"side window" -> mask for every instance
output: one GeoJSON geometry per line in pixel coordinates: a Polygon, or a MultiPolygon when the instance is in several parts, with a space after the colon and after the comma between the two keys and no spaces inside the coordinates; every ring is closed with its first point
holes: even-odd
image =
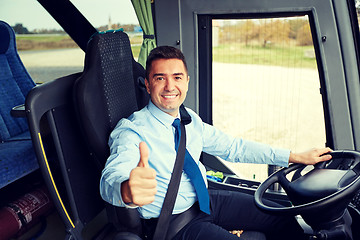
{"type": "MultiPolygon", "coordinates": [[[[305,16],[280,18],[240,19],[212,19],[212,47],[213,57],[212,61],[213,77],[212,87],[213,105],[213,125],[227,133],[237,137],[269,144],[274,147],[290,149],[297,152],[305,151],[313,147],[324,147],[326,140],[322,98],[315,54],[310,28],[309,17],[305,16]]],[[[233,164],[223,161],[242,178],[263,181],[268,175],[268,165],[240,164],[233,164]]]]}
{"type": "MultiPolygon", "coordinates": [[[[1,19],[9,24],[15,30],[18,52],[21,59],[33,80],[39,84],[83,70],[85,54],[71,38],[40,4],[35,1],[19,0],[15,1],[9,0],[4,0],[1,5],[0,12],[1,19]]],[[[87,7],[88,2],[76,0],[70,0],[78,9],[98,31],[106,31],[112,29],[118,29],[122,28],[129,36],[132,46],[133,54],[135,59],[138,57],[143,37],[142,31],[138,23],[135,12],[130,1],[117,1],[105,0],[96,4],[91,8],[87,7]],[[101,12],[106,14],[99,14],[101,12]]]]}
{"type": "Polygon", "coordinates": [[[137,60],[140,52],[141,45],[143,41],[143,33],[138,21],[136,14],[131,1],[122,1],[112,0],[96,1],[92,2],[92,6],[90,9],[88,1],[76,0],[70,0],[77,8],[98,31],[104,31],[121,29],[128,34],[134,58],[137,60]]]}
{"type": "Polygon", "coordinates": [[[41,33],[28,36],[20,34],[16,36],[19,55],[34,82],[38,84],[44,83],[51,80],[74,73],[83,71],[84,58],[85,54],[71,38],[66,33],[62,32],[60,33],[41,33]]]}
{"type": "Polygon", "coordinates": [[[1,14],[2,20],[8,23],[15,30],[18,53],[24,65],[28,71],[34,82],[40,84],[70,74],[82,71],[84,60],[84,53],[72,39],[39,3],[31,1],[18,0],[17,2],[6,0],[2,4],[1,14]]]}

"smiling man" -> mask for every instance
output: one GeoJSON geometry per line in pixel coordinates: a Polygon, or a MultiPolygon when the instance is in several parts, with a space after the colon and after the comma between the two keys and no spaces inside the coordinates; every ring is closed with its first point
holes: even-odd
{"type": "Polygon", "coordinates": [[[252,196],[243,193],[217,190],[207,191],[206,169],[203,164],[199,161],[201,153],[205,152],[233,162],[262,163],[288,167],[289,162],[312,164],[330,159],[331,155],[326,155],[331,149],[316,149],[303,153],[297,154],[285,149],[276,149],[264,144],[252,142],[239,138],[234,138],[221,132],[212,126],[203,122],[195,112],[183,106],[188,89],[189,78],[185,59],[181,51],[174,47],[162,46],[152,50],[147,60],[146,67],[146,87],[151,99],[146,107],[134,113],[128,119],[121,119],[110,135],[109,144],[111,152],[102,174],[100,188],[103,199],[116,206],[137,208],[142,219],[143,228],[148,240],[152,238],[164,200],[172,173],[176,157],[177,141],[178,132],[176,123],[181,121],[185,124],[186,138],[186,150],[184,167],[174,208],[167,239],[239,239],[236,235],[231,234],[228,230],[245,229],[244,234],[239,235],[241,240],[248,231],[259,231],[265,233],[268,239],[302,239],[302,231],[293,217],[281,217],[265,214],[256,208],[252,196]],[[193,215],[184,226],[179,229],[178,226],[172,227],[172,223],[189,212],[193,215]],[[188,164],[196,173],[189,171],[188,164]]]}
{"type": "Polygon", "coordinates": [[[146,82],[145,82],[147,90],[151,97],[151,101],[160,109],[165,112],[175,117],[177,116],[179,107],[184,101],[188,90],[189,77],[187,73],[187,68],[183,61],[179,59],[173,58],[175,59],[158,59],[152,62],[152,66],[147,67],[147,69],[151,69],[151,72],[147,72],[146,82]]]}

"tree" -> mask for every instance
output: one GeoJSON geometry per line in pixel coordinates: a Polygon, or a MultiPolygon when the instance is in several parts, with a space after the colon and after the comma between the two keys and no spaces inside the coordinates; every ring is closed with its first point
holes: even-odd
{"type": "Polygon", "coordinates": [[[302,27],[298,30],[297,35],[297,39],[296,37],[297,43],[297,45],[302,46],[308,46],[313,44],[310,28],[309,24],[308,23],[304,23],[302,27]]]}
{"type": "Polygon", "coordinates": [[[290,28],[289,38],[294,39],[294,41],[297,37],[298,33],[301,28],[303,28],[304,24],[308,24],[308,19],[306,16],[306,19],[298,18],[289,20],[289,24],[290,28]]]}
{"type": "Polygon", "coordinates": [[[29,32],[27,28],[26,27],[22,27],[24,26],[20,23],[17,23],[13,28],[16,34],[29,34],[29,32]]]}
{"type": "Polygon", "coordinates": [[[249,19],[247,19],[240,27],[240,31],[242,34],[242,41],[245,42],[245,45],[248,46],[250,41],[255,38],[258,34],[258,30],[257,32],[258,27],[255,24],[253,20],[249,19]]]}
{"type": "Polygon", "coordinates": [[[261,23],[259,35],[259,41],[262,41],[262,46],[265,47],[269,44],[272,43],[277,43],[288,42],[289,40],[290,27],[287,21],[270,19],[265,19],[261,21],[261,23]]]}

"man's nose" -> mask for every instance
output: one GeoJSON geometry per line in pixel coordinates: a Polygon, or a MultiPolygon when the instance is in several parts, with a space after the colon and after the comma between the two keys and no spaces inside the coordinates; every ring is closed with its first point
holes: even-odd
{"type": "Polygon", "coordinates": [[[172,79],[167,79],[165,83],[165,90],[170,91],[172,91],[175,87],[175,81],[172,79]]]}

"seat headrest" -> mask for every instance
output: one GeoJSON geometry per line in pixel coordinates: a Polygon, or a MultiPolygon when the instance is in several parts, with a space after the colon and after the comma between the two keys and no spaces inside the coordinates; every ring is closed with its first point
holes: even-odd
{"type": "Polygon", "coordinates": [[[138,109],[136,99],[135,87],[133,75],[133,58],[129,39],[126,33],[119,31],[96,34],[89,42],[85,58],[85,64],[83,76],[87,78],[88,84],[92,83],[96,84],[92,89],[98,91],[98,89],[101,85],[103,99],[107,102],[103,105],[107,108],[107,116],[109,116],[110,124],[111,128],[115,127],[116,123],[123,117],[127,117],[133,112],[138,109]],[[125,102],[126,107],[122,107],[125,102]]]}
{"type": "Polygon", "coordinates": [[[0,54],[2,54],[6,53],[9,48],[10,44],[10,39],[13,38],[14,38],[14,32],[10,25],[2,21],[0,21],[0,54]]]}
{"type": "Polygon", "coordinates": [[[93,152],[102,167],[103,167],[109,154],[109,149],[107,143],[110,132],[121,118],[130,116],[134,111],[138,110],[135,85],[133,71],[133,59],[130,42],[128,37],[123,31],[115,31],[102,34],[95,34],[88,43],[85,58],[85,64],[83,74],[76,80],[74,88],[74,98],[78,116],[82,130],[90,148],[93,152]]]}

